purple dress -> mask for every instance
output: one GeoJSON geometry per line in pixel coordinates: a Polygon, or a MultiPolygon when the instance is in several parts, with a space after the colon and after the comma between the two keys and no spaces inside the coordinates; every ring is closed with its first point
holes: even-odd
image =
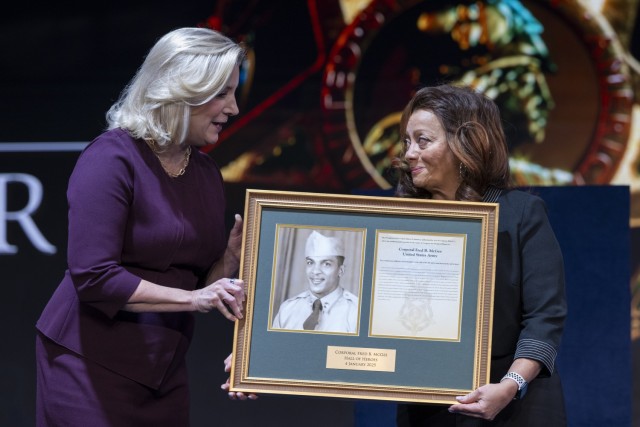
{"type": "Polygon", "coordinates": [[[224,225],[225,200],[221,172],[209,156],[194,149],[185,175],[173,179],[165,173],[157,157],[143,141],[133,139],[122,129],[106,131],[83,151],[70,178],[67,196],[69,206],[68,270],[38,320],[37,367],[38,386],[37,413],[38,425],[73,425],[72,417],[91,416],[91,425],[125,425],[177,425],[188,423],[188,388],[184,360],[193,329],[192,313],[130,313],[121,310],[142,279],[161,285],[189,290],[201,286],[209,269],[222,255],[226,247],[226,231],[224,225]],[[114,409],[124,413],[122,421],[111,419],[114,409]],[[126,404],[132,404],[131,414],[127,415],[126,404]]]}

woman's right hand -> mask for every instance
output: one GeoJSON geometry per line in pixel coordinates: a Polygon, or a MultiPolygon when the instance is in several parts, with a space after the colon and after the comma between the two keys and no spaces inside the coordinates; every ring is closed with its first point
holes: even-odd
{"type": "Polygon", "coordinates": [[[234,321],[243,318],[242,313],[242,306],[245,299],[244,288],[244,283],[241,279],[223,278],[203,288],[192,291],[192,304],[195,310],[201,312],[206,313],[215,308],[229,320],[234,321]]]}

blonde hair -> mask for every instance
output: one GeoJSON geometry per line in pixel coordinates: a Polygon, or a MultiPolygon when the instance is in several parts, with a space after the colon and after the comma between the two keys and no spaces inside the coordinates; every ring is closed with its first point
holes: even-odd
{"type": "Polygon", "coordinates": [[[106,114],[108,129],[119,128],[126,129],[133,137],[154,141],[161,149],[172,143],[181,144],[186,137],[192,107],[205,104],[223,90],[231,74],[244,58],[245,52],[242,47],[217,31],[205,28],[181,28],[170,32],[157,41],[150,51],[134,77],[121,94],[117,102],[113,104],[106,114]]]}

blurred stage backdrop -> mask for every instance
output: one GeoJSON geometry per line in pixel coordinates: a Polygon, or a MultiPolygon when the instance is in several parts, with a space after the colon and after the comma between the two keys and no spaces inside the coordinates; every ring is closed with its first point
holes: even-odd
{"type": "MultiPolygon", "coordinates": [[[[15,344],[1,358],[15,384],[2,400],[11,404],[0,425],[32,425],[33,361],[34,322],[65,268],[66,222],[66,182],[81,147],[104,129],[104,114],[159,36],[179,26],[210,26],[247,45],[249,54],[243,66],[238,96],[240,112],[209,154],[218,162],[226,179],[230,212],[242,212],[245,188],[338,193],[385,192],[395,185],[388,167],[397,150],[399,116],[402,108],[418,87],[444,82],[469,83],[497,101],[503,113],[511,152],[513,179],[521,186],[628,186],[630,190],[631,262],[630,271],[631,339],[640,341],[640,86],[638,0],[395,0],[247,0],[175,1],[162,0],[67,6],[49,3],[12,4],[0,18],[1,75],[0,88],[0,266],[3,276],[3,333],[15,344]]],[[[200,361],[196,342],[193,368],[216,382],[210,391],[196,390],[194,394],[217,393],[217,382],[223,382],[221,359],[210,363],[210,353],[200,361]]],[[[230,330],[219,318],[206,327],[225,329],[217,352],[223,355],[230,347],[230,330]]]]}

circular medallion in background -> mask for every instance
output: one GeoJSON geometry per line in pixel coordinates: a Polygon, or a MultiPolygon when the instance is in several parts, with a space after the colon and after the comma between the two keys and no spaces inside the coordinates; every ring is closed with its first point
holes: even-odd
{"type": "MultiPolygon", "coordinates": [[[[330,52],[324,72],[321,102],[326,149],[336,169],[351,188],[390,188],[392,183],[387,172],[398,145],[397,125],[402,108],[419,86],[455,81],[462,78],[471,70],[485,68],[487,58],[499,64],[506,56],[514,57],[512,52],[480,44],[463,48],[447,31],[422,32],[416,24],[424,14],[437,15],[463,4],[478,7],[481,12],[488,2],[410,1],[392,3],[374,0],[342,32],[330,52]]],[[[522,161],[529,170],[518,171],[518,184],[538,184],[552,171],[564,171],[564,184],[605,184],[611,180],[623,156],[629,137],[634,95],[628,68],[622,59],[624,52],[614,32],[602,16],[591,14],[576,1],[531,1],[526,3],[508,2],[525,8],[524,15],[530,12],[544,27],[542,35],[551,65],[539,69],[541,92],[547,88],[551,99],[539,105],[549,109],[540,121],[544,126],[544,138],[536,142],[530,132],[521,128],[526,118],[524,108],[527,98],[513,108],[513,97],[495,97],[507,122],[506,129],[512,156],[522,161]]],[[[525,72],[543,61],[532,60],[530,66],[502,70],[505,74],[525,72]]]]}

